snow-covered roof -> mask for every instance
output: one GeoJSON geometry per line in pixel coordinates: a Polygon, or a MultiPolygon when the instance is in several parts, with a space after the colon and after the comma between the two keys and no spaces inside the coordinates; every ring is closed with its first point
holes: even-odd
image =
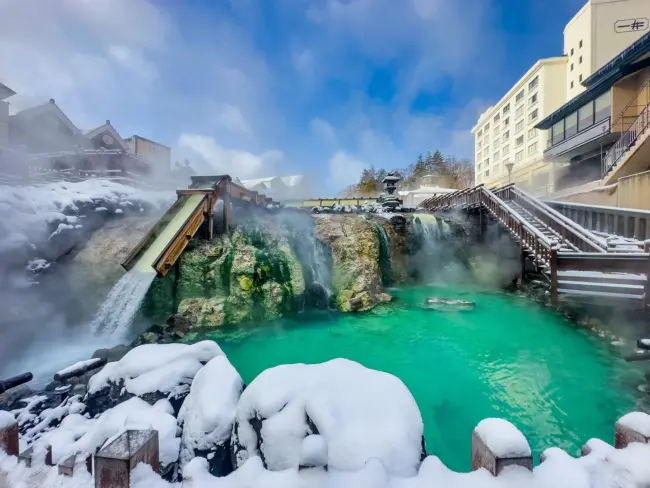
{"type": "Polygon", "coordinates": [[[35,117],[49,113],[51,113],[64,123],[64,124],[73,134],[80,134],[81,132],[58,106],[53,99],[50,99],[48,103],[46,103],[25,109],[11,116],[10,115],[10,120],[29,120],[35,117]]]}
{"type": "Polygon", "coordinates": [[[304,175],[293,175],[289,176],[281,177],[281,179],[286,186],[292,187],[296,186],[300,184],[304,181],[305,177],[304,175]]]}
{"type": "Polygon", "coordinates": [[[16,94],[17,93],[2,83],[0,81],[0,100],[3,100],[12,96],[16,94]]]}
{"type": "Polygon", "coordinates": [[[127,149],[128,145],[115,129],[110,122],[110,120],[106,120],[106,123],[96,128],[91,130],[86,133],[86,138],[91,139],[99,135],[104,132],[108,132],[117,144],[118,143],[123,149],[127,149]]]}
{"type": "Polygon", "coordinates": [[[436,186],[424,186],[424,185],[419,188],[412,190],[399,192],[400,195],[421,194],[441,194],[452,193],[457,191],[456,189],[444,188],[436,186]]]}
{"type": "Polygon", "coordinates": [[[240,180],[241,184],[247,188],[251,189],[262,185],[268,189],[279,186],[294,187],[299,185],[304,181],[305,177],[304,175],[291,175],[289,176],[273,176],[260,178],[240,180]]]}

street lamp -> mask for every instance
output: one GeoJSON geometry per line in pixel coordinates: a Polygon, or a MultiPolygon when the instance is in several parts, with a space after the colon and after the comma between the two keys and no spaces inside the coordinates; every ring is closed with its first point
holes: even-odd
{"type": "Polygon", "coordinates": [[[513,162],[509,162],[505,164],[505,166],[508,172],[509,180],[508,182],[510,185],[511,181],[511,175],[514,164],[513,162]]]}

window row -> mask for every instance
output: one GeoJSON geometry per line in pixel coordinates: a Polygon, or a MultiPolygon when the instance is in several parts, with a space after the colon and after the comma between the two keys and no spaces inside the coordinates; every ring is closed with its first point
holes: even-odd
{"type": "Polygon", "coordinates": [[[577,112],[574,112],[552,126],[551,131],[551,145],[555,145],[581,132],[606,119],[610,116],[611,106],[610,92],[608,92],[579,108],[577,112]]]}

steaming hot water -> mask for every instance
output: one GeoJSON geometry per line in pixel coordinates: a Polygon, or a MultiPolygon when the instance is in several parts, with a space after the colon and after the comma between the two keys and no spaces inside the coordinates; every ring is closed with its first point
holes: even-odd
{"type": "Polygon", "coordinates": [[[397,301],[365,314],[314,315],[252,326],[225,327],[203,336],[217,340],[247,384],[266,368],[285,363],[312,363],[342,357],[358,361],[366,366],[395,374],[406,383],[418,403],[424,422],[428,451],[438,456],[451,469],[466,470],[472,429],[483,418],[496,416],[509,419],[526,434],[536,458],[545,447],[557,446],[577,455],[582,444],[594,436],[613,442],[613,425],[619,416],[634,409],[642,394],[636,388],[645,381],[637,363],[627,363],[611,351],[609,342],[577,327],[562,318],[533,304],[527,299],[499,293],[485,293],[467,289],[419,287],[392,291],[397,301]],[[477,303],[473,311],[443,312],[423,309],[424,299],[431,296],[458,298],[477,303]]]}

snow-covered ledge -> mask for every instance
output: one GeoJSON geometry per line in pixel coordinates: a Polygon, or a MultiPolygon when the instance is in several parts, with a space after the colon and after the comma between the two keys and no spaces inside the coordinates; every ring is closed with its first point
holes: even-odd
{"type": "Polygon", "coordinates": [[[506,420],[495,418],[489,418],[483,420],[477,425],[472,434],[472,470],[483,468],[487,469],[492,475],[496,476],[507,466],[520,466],[532,470],[533,466],[532,455],[529,444],[524,435],[512,424],[506,420]]]}

